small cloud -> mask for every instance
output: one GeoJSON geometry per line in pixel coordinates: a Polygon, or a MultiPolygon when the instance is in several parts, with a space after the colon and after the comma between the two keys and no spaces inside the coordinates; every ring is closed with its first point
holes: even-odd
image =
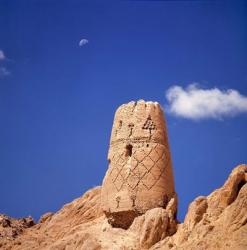
{"type": "Polygon", "coordinates": [[[88,42],[89,44],[89,40],[85,39],[81,39],[79,43],[80,48],[81,47],[87,44],[88,42]]]}
{"type": "Polygon", "coordinates": [[[4,77],[10,75],[10,72],[4,67],[0,67],[0,77],[4,77]]]}
{"type": "Polygon", "coordinates": [[[6,58],[4,53],[1,49],[0,51],[0,60],[4,60],[6,58]]]}
{"type": "Polygon", "coordinates": [[[234,116],[241,113],[247,112],[247,97],[240,94],[237,90],[231,89],[225,90],[221,90],[217,88],[208,89],[204,89],[200,88],[198,84],[191,84],[186,88],[179,86],[173,86],[169,88],[166,92],[166,97],[168,101],[168,112],[177,116],[189,119],[196,120],[211,118],[216,119],[220,119],[224,117],[230,116],[234,116]]]}

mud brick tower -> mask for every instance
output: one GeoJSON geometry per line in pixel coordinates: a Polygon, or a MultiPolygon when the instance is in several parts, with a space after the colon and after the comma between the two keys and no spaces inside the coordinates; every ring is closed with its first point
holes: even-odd
{"type": "Polygon", "coordinates": [[[174,188],[174,183],[171,159],[168,141],[166,125],[163,112],[160,106],[157,102],[146,102],[142,100],[121,105],[116,111],[112,130],[108,155],[109,167],[103,181],[101,197],[102,206],[110,224],[116,227],[128,228],[135,217],[146,212],[148,210],[157,207],[166,207],[170,199],[176,195],[174,188]]]}

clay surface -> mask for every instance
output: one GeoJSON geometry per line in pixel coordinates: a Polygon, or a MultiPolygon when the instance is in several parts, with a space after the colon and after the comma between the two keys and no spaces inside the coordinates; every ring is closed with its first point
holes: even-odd
{"type": "Polygon", "coordinates": [[[132,102],[120,106],[116,111],[112,129],[109,151],[108,155],[109,167],[103,182],[101,195],[102,207],[111,224],[117,227],[128,228],[135,217],[146,212],[147,210],[158,207],[165,208],[168,203],[175,195],[171,158],[167,135],[167,130],[163,112],[160,106],[157,102],[146,102],[142,100],[136,102],[132,102]]]}

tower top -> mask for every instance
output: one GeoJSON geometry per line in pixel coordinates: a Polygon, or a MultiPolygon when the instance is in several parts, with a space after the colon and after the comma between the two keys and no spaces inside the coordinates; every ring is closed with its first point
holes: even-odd
{"type": "Polygon", "coordinates": [[[110,143],[112,144],[120,142],[125,142],[138,143],[147,141],[160,143],[165,145],[167,140],[166,135],[166,124],[165,124],[163,112],[158,102],[154,102],[150,101],[146,102],[143,100],[136,101],[138,102],[132,101],[126,104],[121,105],[117,110],[115,114],[110,143]]]}

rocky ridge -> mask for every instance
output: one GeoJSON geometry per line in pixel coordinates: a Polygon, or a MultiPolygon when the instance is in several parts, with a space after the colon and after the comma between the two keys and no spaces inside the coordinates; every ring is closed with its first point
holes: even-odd
{"type": "MultiPolygon", "coordinates": [[[[88,191],[81,197],[64,206],[61,210],[54,214],[50,213],[43,215],[40,220],[36,225],[23,226],[14,236],[8,237],[3,232],[4,229],[10,231],[15,227],[12,223],[4,222],[0,223],[0,245],[2,249],[35,249],[68,250],[72,249],[93,250],[107,249],[116,250],[138,249],[165,250],[170,249],[175,250],[185,249],[187,250],[222,249],[246,250],[247,244],[247,165],[240,165],[234,169],[225,183],[222,187],[216,190],[206,197],[198,197],[189,206],[184,222],[180,224],[173,220],[173,216],[169,217],[169,211],[172,211],[172,201],[166,209],[160,208],[154,208],[135,218],[132,224],[127,230],[120,228],[115,228],[109,225],[106,217],[101,208],[100,195],[101,191],[101,187],[97,187],[88,191]]],[[[8,218],[8,219],[19,223],[18,220],[8,218]]]]}

